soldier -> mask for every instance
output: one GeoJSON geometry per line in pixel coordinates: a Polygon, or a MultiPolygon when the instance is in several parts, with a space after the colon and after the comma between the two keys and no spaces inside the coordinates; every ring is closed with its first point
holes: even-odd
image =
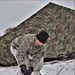
{"type": "Polygon", "coordinates": [[[20,67],[20,71],[22,71],[18,74],[21,75],[40,75],[40,71],[43,66],[44,62],[44,57],[46,57],[45,51],[46,52],[45,44],[49,36],[47,32],[43,31],[39,32],[41,33],[35,34],[28,34],[20,36],[16,38],[11,42],[11,47],[10,45],[11,49],[11,52],[14,56],[17,62],[19,67],[20,67]]]}

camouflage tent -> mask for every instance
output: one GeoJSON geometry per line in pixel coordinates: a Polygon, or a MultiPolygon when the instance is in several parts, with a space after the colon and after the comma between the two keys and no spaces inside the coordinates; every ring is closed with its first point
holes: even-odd
{"type": "Polygon", "coordinates": [[[59,56],[65,59],[68,59],[75,58],[75,53],[74,55],[75,51],[75,11],[71,9],[67,8],[51,3],[49,3],[49,4],[36,13],[26,20],[19,25],[8,32],[4,35],[5,36],[0,37],[0,64],[3,65],[16,65],[16,64],[15,60],[10,52],[10,49],[9,49],[11,41],[16,37],[20,35],[26,34],[29,33],[38,33],[38,31],[42,30],[46,30],[49,34],[50,37],[49,38],[47,42],[48,45],[46,46],[47,48],[47,56],[50,57],[59,57],[59,56]]]}

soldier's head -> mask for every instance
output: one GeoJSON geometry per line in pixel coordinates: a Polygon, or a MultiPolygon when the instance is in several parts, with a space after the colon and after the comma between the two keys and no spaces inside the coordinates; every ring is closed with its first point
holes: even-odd
{"type": "Polygon", "coordinates": [[[36,43],[38,46],[42,46],[45,42],[46,43],[47,40],[49,36],[47,32],[46,31],[43,31],[39,32],[36,36],[37,40],[36,38],[36,43]]]}

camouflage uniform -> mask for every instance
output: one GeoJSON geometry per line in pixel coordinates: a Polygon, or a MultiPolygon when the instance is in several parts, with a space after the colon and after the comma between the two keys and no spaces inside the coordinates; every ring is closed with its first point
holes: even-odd
{"type": "Polygon", "coordinates": [[[35,43],[36,39],[36,34],[25,34],[27,35],[20,36],[14,39],[11,43],[11,52],[14,56],[18,64],[19,67],[21,64],[25,64],[28,70],[29,66],[33,66],[34,68],[34,70],[32,74],[30,75],[39,75],[39,72],[43,65],[43,59],[45,56],[46,49],[45,49],[44,45],[40,47],[38,45],[37,47],[35,43]],[[30,48],[28,49],[26,45],[27,42],[30,42],[30,48]]]}

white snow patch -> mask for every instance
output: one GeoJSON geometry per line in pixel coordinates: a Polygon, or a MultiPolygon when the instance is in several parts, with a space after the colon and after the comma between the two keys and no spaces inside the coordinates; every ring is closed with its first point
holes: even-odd
{"type": "MultiPolygon", "coordinates": [[[[75,67],[74,69],[75,65],[74,66],[75,62],[75,58],[74,60],[62,61],[61,61],[57,63],[52,64],[54,63],[53,62],[45,63],[45,64],[40,71],[41,74],[44,75],[75,75],[74,70],[75,72],[75,67]]],[[[17,66],[11,66],[13,67],[9,66],[11,67],[0,67],[0,75],[18,75],[19,67],[17,66]]]]}

